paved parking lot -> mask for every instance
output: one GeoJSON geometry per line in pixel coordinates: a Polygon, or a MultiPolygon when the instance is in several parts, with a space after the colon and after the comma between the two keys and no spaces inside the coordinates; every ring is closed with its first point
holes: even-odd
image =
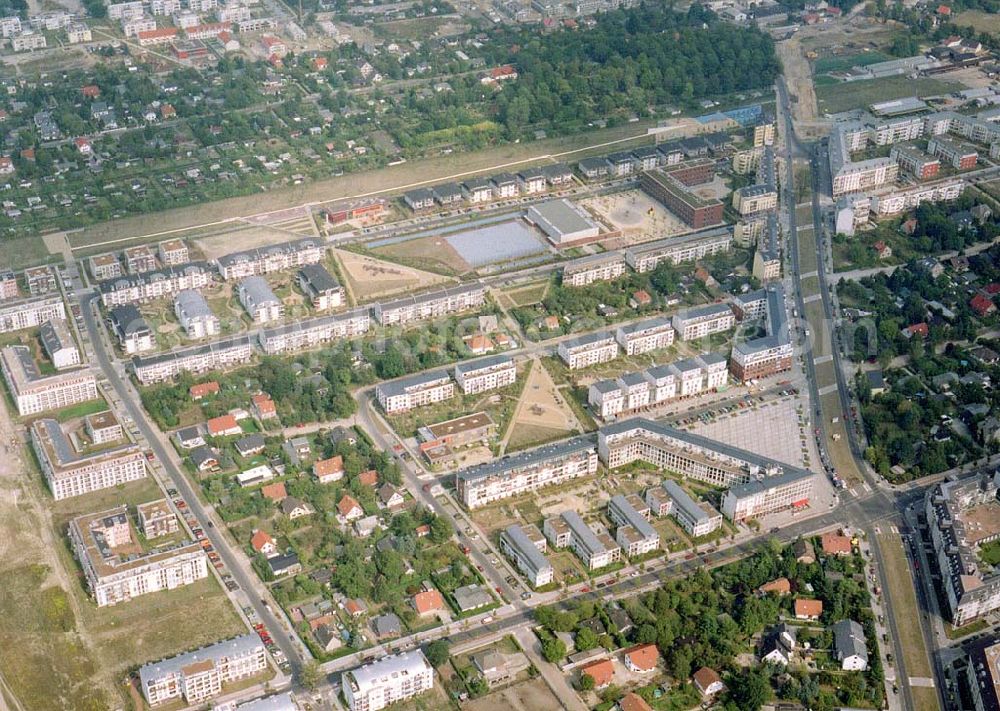
{"type": "Polygon", "coordinates": [[[690,427],[690,431],[786,463],[802,467],[815,461],[815,455],[810,449],[810,441],[804,420],[797,411],[798,398],[786,397],[721,415],[707,423],[698,422],[690,427]]]}

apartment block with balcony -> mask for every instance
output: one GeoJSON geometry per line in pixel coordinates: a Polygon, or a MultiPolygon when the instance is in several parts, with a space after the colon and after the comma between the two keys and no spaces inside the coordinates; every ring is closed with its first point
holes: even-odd
{"type": "Polygon", "coordinates": [[[531,585],[536,588],[552,583],[554,576],[553,568],[544,555],[546,548],[546,540],[534,526],[529,526],[532,533],[527,532],[525,528],[516,523],[507,527],[500,535],[500,548],[515,564],[520,572],[526,577],[531,585]]]}
{"type": "Polygon", "coordinates": [[[371,327],[370,311],[366,308],[360,308],[338,314],[297,321],[279,326],[262,329],[257,336],[263,352],[269,355],[291,352],[313,348],[335,340],[348,339],[368,332],[371,327]]]}
{"type": "Polygon", "coordinates": [[[284,314],[284,304],[274,293],[265,279],[259,276],[251,276],[240,281],[237,288],[237,294],[240,301],[247,313],[256,324],[272,323],[281,319],[284,314]]]}
{"type": "Polygon", "coordinates": [[[639,273],[651,272],[662,261],[675,265],[696,260],[719,253],[728,251],[732,247],[733,233],[731,227],[716,227],[710,229],[629,247],[624,252],[627,264],[639,273]]]}
{"type": "Polygon", "coordinates": [[[516,366],[513,359],[507,356],[493,356],[456,365],[454,373],[456,382],[464,394],[475,394],[506,387],[515,383],[517,375],[516,366]]]}
{"type": "Polygon", "coordinates": [[[142,273],[119,277],[99,282],[98,289],[101,294],[102,303],[106,308],[131,303],[140,303],[174,295],[184,290],[200,290],[213,282],[213,274],[207,262],[192,262],[181,265],[165,267],[142,273]]]}
{"type": "Polygon", "coordinates": [[[190,289],[186,289],[178,292],[174,302],[174,312],[180,324],[188,337],[196,339],[216,335],[220,332],[220,320],[212,311],[207,301],[200,292],[190,289]]]}
{"type": "Polygon", "coordinates": [[[216,264],[222,277],[227,281],[268,274],[273,272],[293,269],[322,261],[325,254],[325,246],[315,239],[307,238],[245,251],[232,253],[218,258],[216,264]]]}
{"type": "Polygon", "coordinates": [[[10,300],[0,303],[0,334],[39,326],[50,319],[66,320],[66,312],[64,303],[58,295],[44,297],[35,299],[10,300]]]}
{"type": "Polygon", "coordinates": [[[253,343],[249,336],[218,340],[203,345],[180,349],[165,353],[146,356],[132,356],[131,369],[140,384],[147,385],[170,380],[182,372],[199,373],[248,364],[254,353],[253,343]]]}
{"type": "Polygon", "coordinates": [[[618,327],[615,334],[616,340],[627,356],[636,355],[660,349],[667,348],[673,344],[675,332],[670,319],[665,317],[659,317],[618,327]]]}
{"type": "Polygon", "coordinates": [[[439,370],[424,373],[394,381],[382,382],[376,388],[376,398],[386,414],[394,414],[407,411],[414,408],[439,402],[453,397],[455,385],[447,371],[439,370]]]}
{"type": "Polygon", "coordinates": [[[719,303],[688,309],[674,315],[672,321],[673,327],[681,341],[688,341],[732,329],[736,325],[735,317],[730,306],[724,303],[719,303]]]}
{"type": "Polygon", "coordinates": [[[579,258],[564,265],[562,273],[562,283],[569,286],[582,287],[598,281],[611,281],[624,275],[626,271],[626,263],[623,253],[615,251],[608,251],[600,254],[579,258]]]}
{"type": "Polygon", "coordinates": [[[571,370],[584,368],[593,365],[607,362],[616,359],[620,353],[618,343],[609,331],[588,334],[572,339],[562,341],[558,347],[558,355],[571,370]]]}
{"type": "Polygon", "coordinates": [[[412,651],[392,656],[384,656],[374,661],[342,674],[341,685],[349,711],[377,711],[390,705],[416,696],[432,689],[434,684],[434,672],[421,651],[417,649],[412,651]]]}
{"type": "Polygon", "coordinates": [[[0,368],[20,416],[24,417],[62,408],[78,403],[92,400],[98,397],[96,378],[88,369],[78,369],[49,376],[43,376],[28,347],[22,345],[6,346],[0,352],[0,368]]]}
{"type": "Polygon", "coordinates": [[[412,296],[388,302],[376,304],[373,309],[375,319],[381,326],[400,325],[429,318],[433,318],[480,307],[485,303],[486,292],[485,287],[480,284],[469,284],[416,296],[412,296]]]}

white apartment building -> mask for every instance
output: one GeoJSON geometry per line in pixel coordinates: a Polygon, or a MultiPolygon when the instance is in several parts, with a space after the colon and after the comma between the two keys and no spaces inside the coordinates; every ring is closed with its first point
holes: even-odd
{"type": "Polygon", "coordinates": [[[488,180],[480,179],[472,179],[465,181],[462,185],[463,194],[470,203],[475,204],[492,201],[494,195],[492,183],[488,180]]]}
{"type": "Polygon", "coordinates": [[[615,334],[616,340],[627,355],[635,355],[669,347],[674,343],[674,331],[671,320],[665,317],[658,317],[652,319],[618,327],[615,334]]]}
{"type": "Polygon", "coordinates": [[[240,365],[245,365],[251,360],[254,350],[252,340],[247,336],[217,341],[202,345],[149,356],[133,356],[132,361],[132,370],[140,384],[147,385],[172,379],[181,372],[198,373],[240,365]]]}
{"type": "Polygon", "coordinates": [[[919,139],[924,134],[925,122],[923,116],[914,116],[891,120],[875,124],[870,127],[869,135],[872,142],[880,146],[919,139]]]}
{"type": "Polygon", "coordinates": [[[237,295],[244,308],[255,324],[262,324],[280,320],[284,314],[284,304],[273,292],[265,279],[259,276],[251,276],[240,281],[237,288],[237,295]]]}
{"type": "Polygon", "coordinates": [[[160,242],[158,246],[157,251],[160,261],[166,266],[178,266],[186,263],[190,261],[190,256],[189,249],[182,239],[173,239],[160,242]]]}
{"type": "Polygon", "coordinates": [[[690,309],[678,313],[673,316],[672,324],[681,341],[688,341],[732,329],[735,325],[735,317],[729,305],[724,303],[718,303],[690,309]]]}
{"type": "MultiPolygon", "coordinates": [[[[561,514],[561,519],[564,526],[568,531],[568,545],[586,566],[591,571],[600,569],[619,561],[622,553],[621,548],[610,536],[597,534],[587,525],[576,511],[570,510],[561,514]]],[[[544,525],[551,529],[557,528],[557,523],[550,524],[548,519],[544,525]]]]}
{"type": "Polygon", "coordinates": [[[220,22],[238,23],[243,22],[250,21],[252,17],[250,8],[241,4],[231,4],[217,8],[216,19],[220,22]]]}
{"type": "Polygon", "coordinates": [[[535,535],[529,535],[519,524],[511,524],[500,535],[500,547],[503,553],[513,560],[518,569],[528,580],[533,587],[537,588],[552,582],[554,577],[553,568],[544,555],[546,548],[546,538],[537,533],[537,528],[531,526],[535,535]]]}
{"type": "Polygon", "coordinates": [[[202,338],[218,334],[220,330],[220,320],[211,310],[206,299],[196,290],[186,289],[178,292],[174,304],[174,311],[177,318],[189,338],[202,338]]]}
{"type": "Polygon", "coordinates": [[[583,368],[593,365],[607,362],[616,359],[620,353],[618,343],[610,332],[604,331],[585,335],[574,339],[563,340],[558,347],[558,354],[571,370],[583,368]]]}
{"type": "Polygon", "coordinates": [[[595,474],[597,470],[598,460],[595,443],[591,437],[579,437],[492,461],[458,471],[455,476],[457,496],[467,508],[474,509],[513,496],[580,477],[595,474]]]}
{"type": "Polygon", "coordinates": [[[267,274],[273,272],[297,268],[322,261],[325,254],[325,247],[318,241],[311,239],[302,239],[221,256],[215,261],[221,275],[226,281],[267,274]]]}
{"type": "Polygon", "coordinates": [[[637,508],[626,496],[619,494],[611,498],[608,505],[608,515],[617,527],[616,536],[616,541],[627,557],[632,558],[647,554],[659,548],[659,535],[648,521],[649,512],[648,507],[637,508]]]}
{"type": "Polygon", "coordinates": [[[801,507],[807,505],[811,497],[814,478],[812,472],[788,467],[783,473],[767,477],[754,479],[745,483],[735,485],[724,494],[722,500],[722,513],[735,523],[777,512],[801,507]]]}
{"type": "Polygon", "coordinates": [[[932,136],[937,136],[948,133],[958,135],[977,143],[990,144],[1000,140],[1000,124],[982,119],[975,116],[964,115],[952,112],[942,112],[925,116],[925,134],[932,136]]]}
{"type": "Polygon", "coordinates": [[[925,201],[948,201],[957,199],[964,190],[966,183],[961,179],[953,179],[931,185],[922,185],[881,195],[872,196],[870,204],[871,212],[880,217],[898,214],[904,211],[915,208],[925,201]]]}
{"type": "Polygon", "coordinates": [[[133,552],[132,544],[136,543],[125,505],[112,509],[75,518],[69,524],[69,537],[86,579],[88,588],[98,607],[114,605],[148,593],[175,589],[195,582],[208,576],[207,556],[200,544],[193,542],[180,546],[170,546],[163,549],[153,549],[138,555],[133,552]],[[126,547],[126,553],[117,552],[121,547],[126,547]]]}
{"type": "Polygon", "coordinates": [[[318,310],[327,310],[344,305],[345,290],[323,265],[317,264],[309,264],[301,268],[297,275],[299,287],[308,298],[313,307],[318,310]]]}
{"type": "Polygon", "coordinates": [[[60,296],[53,295],[38,299],[5,301],[0,306],[0,333],[5,333],[22,329],[36,327],[51,319],[66,320],[65,306],[60,296]]]}
{"type": "Polygon", "coordinates": [[[490,181],[492,185],[494,199],[509,199],[518,196],[520,191],[519,185],[517,179],[512,175],[508,173],[502,173],[492,177],[490,181]]]}
{"type": "Polygon", "coordinates": [[[169,266],[159,269],[110,279],[100,282],[98,286],[103,304],[106,308],[129,303],[140,303],[173,295],[183,290],[200,290],[213,282],[212,270],[206,262],[192,262],[177,266],[169,266]]]}
{"type": "Polygon", "coordinates": [[[699,259],[729,250],[733,240],[732,228],[723,226],[629,247],[624,251],[626,263],[638,273],[652,271],[662,260],[674,265],[699,259]]]}
{"type": "Polygon", "coordinates": [[[67,40],[69,44],[78,44],[92,41],[92,31],[86,24],[73,22],[66,28],[67,40]]]}
{"type": "Polygon", "coordinates": [[[157,29],[156,21],[154,19],[140,16],[127,19],[123,18],[122,26],[123,32],[126,38],[138,37],[140,33],[152,31],[157,29]]]}
{"type": "Polygon", "coordinates": [[[47,47],[47,40],[45,35],[41,33],[37,33],[31,30],[27,30],[16,36],[11,39],[11,46],[14,52],[31,51],[47,47]]]}
{"type": "Polygon", "coordinates": [[[763,290],[763,298],[752,302],[744,301],[737,308],[746,308],[743,319],[760,317],[754,314],[760,309],[759,302],[763,301],[765,336],[735,343],[732,349],[729,368],[734,378],[741,382],[762,377],[789,370],[792,366],[793,354],[787,320],[784,290],[780,283],[773,283],[763,290]]]}
{"type": "Polygon", "coordinates": [[[455,365],[455,380],[464,394],[474,394],[502,388],[514,384],[517,376],[515,363],[512,358],[505,356],[496,356],[463,363],[455,365]]]}
{"type": "Polygon", "coordinates": [[[65,372],[50,376],[42,376],[29,348],[22,345],[4,347],[0,353],[0,366],[7,384],[20,416],[24,417],[94,399],[98,397],[96,378],[90,371],[81,369],[65,372]]]}
{"type": "Polygon", "coordinates": [[[851,152],[864,147],[864,141],[858,146],[852,139],[853,135],[847,125],[837,125],[829,138],[829,160],[833,183],[832,193],[834,197],[854,192],[860,192],[894,182],[898,174],[898,165],[891,158],[877,158],[856,162],[851,161],[851,152]]]}
{"type": "Polygon", "coordinates": [[[43,473],[55,500],[60,500],[112,487],[146,477],[145,456],[138,446],[130,442],[114,448],[102,450],[92,454],[78,451],[55,419],[41,419],[34,422],[30,430],[32,443],[43,473]]]}
{"type": "Polygon", "coordinates": [[[562,276],[562,284],[577,287],[587,286],[597,281],[611,281],[624,275],[626,271],[626,264],[624,254],[616,251],[612,251],[580,258],[568,263],[563,267],[562,276]]]}
{"type": "Polygon", "coordinates": [[[596,415],[606,420],[647,408],[662,405],[678,397],[691,397],[723,386],[729,381],[725,358],[719,354],[707,353],[700,356],[653,367],[644,371],[624,374],[615,380],[604,380],[593,383],[588,390],[588,403],[596,415]]]}
{"type": "Polygon", "coordinates": [[[517,173],[518,185],[521,193],[528,195],[544,192],[547,188],[547,180],[545,174],[542,170],[528,169],[517,173]]]}
{"type": "Polygon", "coordinates": [[[688,492],[675,482],[668,479],[663,482],[662,487],[664,492],[671,501],[670,513],[678,523],[691,537],[696,538],[710,534],[722,526],[722,514],[717,511],[704,501],[696,501],[688,492]]]}
{"type": "Polygon", "coordinates": [[[751,215],[766,211],[773,210],[777,207],[777,191],[774,185],[762,184],[756,184],[740,188],[733,193],[733,207],[743,216],[751,215]]]}
{"type": "Polygon", "coordinates": [[[50,319],[40,326],[39,335],[43,348],[56,370],[64,370],[81,364],[82,360],[80,352],[65,320],[59,319],[50,319]]]}
{"type": "Polygon", "coordinates": [[[181,0],[151,0],[150,5],[150,11],[153,16],[172,16],[182,10],[182,5],[181,0]]]}
{"type": "Polygon", "coordinates": [[[454,383],[447,371],[440,370],[420,374],[398,380],[380,383],[376,389],[376,397],[386,414],[394,414],[407,411],[414,408],[446,400],[454,396],[454,383]]]}
{"type": "Polygon", "coordinates": [[[17,16],[9,16],[0,18],[0,36],[5,39],[9,39],[21,33],[22,29],[22,24],[20,18],[17,16]]]}
{"type": "Polygon", "coordinates": [[[141,245],[125,249],[123,253],[127,272],[135,274],[142,273],[154,270],[157,266],[156,256],[154,251],[148,245],[141,245]]]}
{"type": "Polygon", "coordinates": [[[117,338],[122,349],[127,355],[133,355],[155,348],[155,339],[152,331],[135,306],[131,304],[126,304],[110,308],[108,317],[109,323],[112,331],[117,338]]]}
{"type": "Polygon", "coordinates": [[[141,0],[133,0],[129,2],[113,3],[107,5],[107,14],[109,19],[120,19],[141,16],[144,12],[144,2],[141,0]]]}
{"type": "Polygon", "coordinates": [[[459,312],[480,307],[485,303],[486,288],[479,284],[469,284],[417,296],[413,296],[375,305],[373,310],[376,321],[382,326],[397,325],[459,312]]]}
{"type": "Polygon", "coordinates": [[[432,689],[434,682],[434,672],[421,651],[417,649],[412,651],[392,656],[384,656],[370,663],[344,673],[342,677],[341,686],[350,711],[376,711],[396,702],[411,698],[432,689]]]}
{"type": "Polygon", "coordinates": [[[345,339],[364,334],[370,329],[371,322],[368,308],[360,308],[339,314],[299,321],[276,327],[262,329],[258,335],[258,339],[264,353],[271,355],[313,348],[335,340],[345,339]]]}
{"type": "Polygon", "coordinates": [[[106,280],[121,276],[123,273],[122,264],[118,257],[112,253],[107,253],[91,256],[88,260],[89,269],[91,273],[96,280],[106,280]]]}
{"type": "Polygon", "coordinates": [[[139,687],[146,701],[152,707],[180,698],[189,705],[198,705],[223,692],[223,685],[256,676],[268,668],[266,649],[258,634],[252,632],[244,635],[163,660],[144,665],[139,670],[139,687]]]}

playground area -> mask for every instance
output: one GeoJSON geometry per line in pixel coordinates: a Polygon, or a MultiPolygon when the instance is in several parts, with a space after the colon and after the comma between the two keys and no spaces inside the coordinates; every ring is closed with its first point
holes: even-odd
{"type": "Polygon", "coordinates": [[[689,231],[689,227],[679,218],[667,210],[663,205],[640,190],[636,189],[594,197],[580,201],[580,205],[599,220],[622,234],[620,241],[623,245],[634,244],[675,235],[689,231]]]}

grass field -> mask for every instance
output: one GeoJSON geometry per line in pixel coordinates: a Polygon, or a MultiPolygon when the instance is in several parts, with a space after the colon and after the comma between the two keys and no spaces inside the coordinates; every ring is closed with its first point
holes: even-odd
{"type": "MultiPolygon", "coordinates": [[[[918,623],[920,612],[917,602],[913,578],[898,534],[883,532],[876,537],[886,568],[885,572],[895,619],[901,622],[896,627],[900,639],[898,640],[903,652],[906,673],[912,677],[933,677],[921,627],[918,623]]],[[[936,707],[937,697],[935,692],[934,705],[928,708],[936,707]]],[[[912,691],[917,692],[916,688],[911,687],[912,691]]]]}
{"type": "Polygon", "coordinates": [[[990,13],[974,10],[967,10],[953,16],[952,20],[956,25],[973,27],[978,32],[984,32],[992,34],[1000,33],[1000,14],[996,13],[990,13]]]}
{"type": "Polygon", "coordinates": [[[872,51],[851,55],[828,57],[822,57],[816,60],[814,64],[814,73],[820,74],[837,71],[845,71],[850,69],[855,66],[864,66],[888,60],[892,58],[880,52],[872,51]]]}
{"type": "Polygon", "coordinates": [[[463,274],[470,270],[469,266],[443,237],[430,236],[396,243],[373,250],[375,255],[419,269],[449,276],[463,274]]]}
{"type": "Polygon", "coordinates": [[[548,428],[537,425],[528,425],[517,422],[513,427],[506,450],[508,453],[537,446],[565,438],[573,434],[569,430],[554,428],[548,428]]]}
{"type": "Polygon", "coordinates": [[[963,88],[961,84],[928,78],[912,79],[903,75],[884,78],[841,83],[834,85],[816,87],[816,91],[820,113],[836,113],[865,107],[873,103],[892,100],[915,95],[922,97],[944,94],[963,88]]]}

